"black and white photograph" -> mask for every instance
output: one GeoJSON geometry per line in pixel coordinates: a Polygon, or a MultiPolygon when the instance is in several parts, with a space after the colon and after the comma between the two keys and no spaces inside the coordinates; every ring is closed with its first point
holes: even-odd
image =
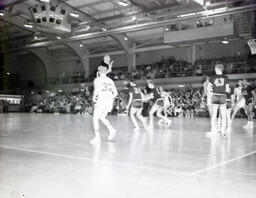
{"type": "Polygon", "coordinates": [[[0,0],[0,198],[256,198],[256,0],[0,0]]]}

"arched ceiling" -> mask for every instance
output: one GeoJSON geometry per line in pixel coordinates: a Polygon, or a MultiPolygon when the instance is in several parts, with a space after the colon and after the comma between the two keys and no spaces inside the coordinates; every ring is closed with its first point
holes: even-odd
{"type": "MultiPolygon", "coordinates": [[[[57,40],[55,36],[62,36],[64,42],[68,41],[72,42],[71,38],[75,37],[77,42],[81,36],[80,42],[88,48],[92,52],[96,53],[107,49],[112,50],[120,50],[120,45],[116,40],[111,37],[111,33],[105,35],[104,32],[122,28],[124,30],[129,27],[134,26],[133,30],[127,32],[123,31],[118,32],[134,42],[139,46],[143,47],[160,44],[163,44],[163,33],[165,30],[165,25],[155,26],[145,28],[136,29],[137,25],[142,25],[147,23],[162,24],[167,20],[176,20],[179,15],[202,11],[206,9],[211,9],[225,7],[230,8],[255,4],[253,0],[166,0],[50,0],[51,4],[55,5],[59,5],[65,9],[67,13],[74,13],[79,15],[79,17],[68,16],[68,20],[71,25],[71,32],[60,34],[59,35],[43,33],[38,30],[35,21],[31,12],[30,7],[36,4],[43,4],[42,0],[1,0],[1,12],[5,15],[0,17],[0,42],[4,42],[8,44],[12,44],[10,48],[15,48],[33,43],[38,43],[47,41],[47,45],[57,40]],[[24,27],[24,23],[31,23],[33,28],[24,27]],[[98,33],[98,37],[91,37],[94,33],[98,33]],[[38,37],[35,41],[35,35],[38,37]]],[[[57,43],[61,44],[62,40],[57,43]]]]}

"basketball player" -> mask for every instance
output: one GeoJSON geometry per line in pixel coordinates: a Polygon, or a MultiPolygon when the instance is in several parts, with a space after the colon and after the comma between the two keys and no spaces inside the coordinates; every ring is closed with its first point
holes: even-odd
{"type": "Polygon", "coordinates": [[[221,121],[220,130],[221,134],[226,135],[225,128],[226,130],[226,117],[227,101],[227,97],[226,93],[231,91],[230,90],[229,85],[229,80],[227,76],[223,74],[224,66],[221,64],[216,64],[215,67],[215,71],[216,75],[210,77],[209,81],[210,83],[210,87],[212,91],[212,107],[211,126],[211,135],[216,135],[217,130],[216,129],[216,121],[217,117],[218,109],[220,110],[220,115],[221,121]]]}
{"type": "Polygon", "coordinates": [[[231,131],[231,124],[232,122],[231,117],[231,113],[234,100],[234,94],[233,90],[235,90],[230,88],[230,92],[227,92],[227,105],[226,116],[227,126],[226,131],[229,132],[231,131]]]}
{"type": "Polygon", "coordinates": [[[140,130],[140,128],[136,120],[135,115],[142,123],[144,128],[146,128],[145,120],[144,119],[142,115],[143,104],[143,100],[144,96],[139,87],[136,86],[135,82],[131,80],[128,84],[129,92],[129,98],[128,103],[126,107],[127,112],[128,111],[130,107],[130,115],[132,122],[134,126],[134,131],[136,131],[140,130]]]}
{"type": "Polygon", "coordinates": [[[245,99],[245,106],[247,113],[248,122],[247,125],[243,126],[243,128],[253,128],[253,108],[254,102],[256,99],[256,87],[252,84],[250,84],[245,80],[244,79],[242,93],[245,99]]]}
{"type": "Polygon", "coordinates": [[[212,112],[212,105],[211,101],[212,93],[210,90],[210,84],[209,79],[211,79],[207,76],[206,75],[206,80],[203,84],[203,88],[204,92],[202,98],[204,98],[206,96],[208,111],[209,111],[209,115],[211,118],[212,112]]]}
{"type": "Polygon", "coordinates": [[[101,64],[98,68],[97,77],[94,81],[94,89],[93,100],[95,104],[94,108],[93,117],[93,123],[94,133],[95,137],[89,141],[93,144],[98,143],[100,143],[101,140],[99,130],[99,119],[105,125],[109,132],[108,140],[111,141],[115,137],[116,131],[111,125],[109,121],[106,118],[107,114],[112,110],[114,99],[117,95],[117,90],[113,81],[109,78],[106,75],[109,69],[108,64],[101,63],[101,64]]]}
{"type": "Polygon", "coordinates": [[[164,116],[162,114],[164,104],[164,100],[161,96],[160,90],[156,87],[154,87],[154,84],[150,81],[148,81],[148,86],[151,90],[151,92],[150,94],[152,98],[152,106],[149,113],[149,124],[148,129],[153,129],[153,120],[154,114],[155,112],[157,116],[161,121],[161,119],[165,121],[169,127],[171,124],[171,120],[170,120],[164,116]]]}
{"type": "Polygon", "coordinates": [[[242,108],[244,108],[244,109],[246,113],[245,106],[245,99],[242,93],[243,86],[243,82],[244,81],[240,80],[239,79],[237,87],[234,90],[234,100],[235,104],[234,111],[233,111],[231,119],[233,120],[234,119],[237,112],[242,108]]]}
{"type": "MultiPolygon", "coordinates": [[[[172,107],[174,106],[172,98],[168,92],[164,91],[162,87],[159,87],[159,89],[161,96],[162,97],[164,101],[163,106],[163,112],[166,119],[167,121],[168,119],[167,114],[168,108],[172,107]]],[[[159,120],[159,124],[160,123],[164,122],[164,125],[165,124],[169,124],[171,123],[167,123],[163,121],[165,120],[159,120]]]]}

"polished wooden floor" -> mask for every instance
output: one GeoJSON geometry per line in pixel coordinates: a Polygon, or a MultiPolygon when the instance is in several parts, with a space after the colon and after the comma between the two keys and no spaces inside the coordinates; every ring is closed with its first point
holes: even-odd
{"type": "Polygon", "coordinates": [[[107,132],[102,127],[102,142],[100,146],[93,146],[89,144],[89,140],[92,136],[91,116],[77,115],[30,114],[0,114],[0,198],[143,198],[256,198],[256,129],[245,131],[242,127],[246,122],[245,118],[235,120],[230,136],[226,138],[222,137],[208,138],[205,133],[209,130],[209,118],[175,118],[170,129],[156,127],[153,132],[142,131],[138,133],[133,132],[131,123],[128,117],[109,116],[109,118],[118,131],[115,141],[111,142],[106,142],[107,132]]]}

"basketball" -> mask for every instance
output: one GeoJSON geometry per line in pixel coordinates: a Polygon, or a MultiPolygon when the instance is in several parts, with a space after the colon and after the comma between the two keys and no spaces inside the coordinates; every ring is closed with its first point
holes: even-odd
{"type": "Polygon", "coordinates": [[[109,55],[105,55],[103,59],[103,60],[106,64],[110,64],[111,58],[109,55]]]}

